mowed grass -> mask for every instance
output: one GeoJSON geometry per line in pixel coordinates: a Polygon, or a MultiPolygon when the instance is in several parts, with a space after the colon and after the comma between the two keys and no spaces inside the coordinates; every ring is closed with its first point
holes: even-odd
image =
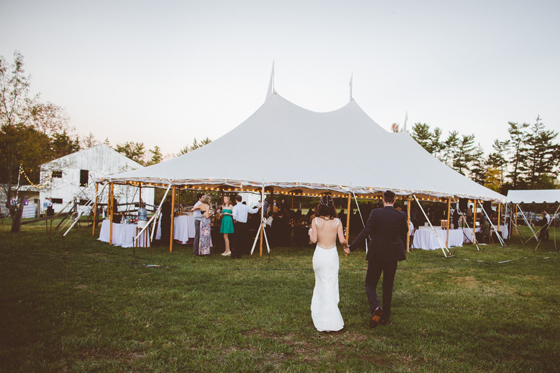
{"type": "Polygon", "coordinates": [[[457,257],[445,259],[440,251],[412,251],[405,262],[399,263],[394,290],[392,324],[368,329],[368,308],[364,285],[366,263],[364,250],[345,257],[340,248],[340,307],[345,323],[344,330],[334,333],[319,333],[314,329],[310,314],[310,304],[314,283],[311,249],[278,248],[273,250],[269,264],[267,256],[230,260],[216,252],[205,258],[192,256],[192,246],[176,245],[172,255],[165,247],[154,247],[151,259],[147,249],[137,249],[135,258],[131,250],[113,247],[92,238],[90,229],[76,228],[63,240],[57,235],[46,235],[44,225],[25,226],[20,234],[9,233],[9,220],[3,220],[0,234],[0,371],[7,372],[185,372],[337,371],[350,372],[386,371],[445,372],[557,372],[560,365],[560,262],[553,240],[554,234],[534,252],[535,240],[523,245],[516,241],[505,248],[490,244],[480,253],[470,244],[456,250],[457,257]],[[161,267],[148,268],[150,263],[161,267]]]}

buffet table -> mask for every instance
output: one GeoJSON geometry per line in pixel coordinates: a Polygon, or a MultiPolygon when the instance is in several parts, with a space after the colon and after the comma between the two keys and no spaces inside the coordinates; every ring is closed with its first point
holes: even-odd
{"type": "MultiPolygon", "coordinates": [[[[414,232],[413,244],[412,248],[427,250],[437,250],[442,248],[434,232],[431,228],[427,229],[421,227],[414,232]]],[[[449,232],[449,247],[462,246],[463,242],[463,233],[461,229],[451,229],[449,232]]],[[[445,245],[447,240],[447,230],[444,230],[438,227],[434,227],[443,245],[445,245]]]]}
{"type": "MultiPolygon", "coordinates": [[[[139,225],[135,224],[121,224],[113,223],[113,235],[112,244],[116,246],[120,246],[124,248],[129,248],[134,246],[134,239],[137,234],[136,229],[139,225]]],[[[102,223],[99,239],[100,241],[110,243],[110,221],[106,218],[102,223]]],[[[150,240],[145,238],[149,236],[144,234],[139,237],[137,247],[150,247],[150,240]]]]}

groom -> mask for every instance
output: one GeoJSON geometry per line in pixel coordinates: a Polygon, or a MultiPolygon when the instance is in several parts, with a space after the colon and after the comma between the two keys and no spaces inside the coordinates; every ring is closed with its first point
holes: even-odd
{"type": "Polygon", "coordinates": [[[383,195],[384,208],[372,210],[365,227],[356,239],[345,251],[348,254],[356,249],[357,245],[371,234],[371,243],[366,258],[368,262],[368,268],[366,276],[366,291],[372,316],[369,325],[372,329],[379,324],[386,325],[389,321],[391,311],[392,289],[398,261],[406,260],[405,249],[404,245],[408,231],[406,215],[393,207],[395,200],[395,193],[386,190],[383,195]],[[377,298],[376,288],[382,272],[383,274],[383,309],[377,298]]]}

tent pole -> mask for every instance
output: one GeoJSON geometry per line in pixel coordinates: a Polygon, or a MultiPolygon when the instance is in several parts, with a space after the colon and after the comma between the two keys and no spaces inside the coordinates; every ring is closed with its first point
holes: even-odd
{"type": "Polygon", "coordinates": [[[346,241],[349,242],[350,225],[351,207],[351,193],[349,193],[348,196],[347,212],[346,237],[346,241]]]}
{"type": "Polygon", "coordinates": [[[407,196],[407,225],[408,229],[407,242],[407,253],[409,252],[410,242],[410,220],[411,208],[411,204],[412,198],[409,196],[407,196]]]}
{"type": "Polygon", "coordinates": [[[169,248],[171,254],[172,252],[173,244],[174,224],[174,213],[176,188],[174,185],[172,188],[172,201],[171,218],[170,237],[170,246],[169,248]]]}
{"type": "Polygon", "coordinates": [[[139,208],[143,207],[142,206],[142,185],[140,182],[139,187],[139,208]]]}
{"type": "Polygon", "coordinates": [[[108,204],[109,208],[110,226],[110,245],[114,244],[112,239],[113,237],[113,194],[114,184],[110,182],[109,187],[109,193],[108,191],[109,199],[108,204]]]}
{"type": "MultiPolygon", "coordinates": [[[[476,237],[476,230],[477,212],[477,201],[475,198],[474,202],[473,215],[473,237],[476,237]]],[[[475,239],[473,239],[473,244],[474,246],[475,239]]]]}
{"type": "MultiPolygon", "coordinates": [[[[264,182],[261,191],[261,226],[263,227],[260,231],[260,257],[262,257],[263,239],[263,231],[265,227],[264,218],[264,200],[265,196],[264,189],[264,182]]],[[[292,200],[292,205],[293,203],[293,198],[292,200]]]]}
{"type": "Polygon", "coordinates": [[[447,230],[446,243],[446,247],[449,248],[449,240],[450,222],[450,217],[451,201],[451,197],[448,197],[447,216],[447,230]]]}
{"type": "Polygon", "coordinates": [[[96,183],[96,194],[94,206],[93,221],[92,237],[94,237],[95,233],[96,223],[97,215],[97,211],[98,193],[98,183],[96,183]]]}

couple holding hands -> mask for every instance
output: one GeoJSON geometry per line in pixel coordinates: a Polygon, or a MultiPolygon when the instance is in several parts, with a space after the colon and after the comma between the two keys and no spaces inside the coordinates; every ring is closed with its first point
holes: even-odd
{"type": "Polygon", "coordinates": [[[391,312],[392,289],[398,261],[406,260],[405,245],[408,228],[406,215],[393,207],[395,200],[395,193],[386,190],[383,195],[383,208],[372,210],[365,226],[354,242],[350,246],[346,241],[341,223],[337,216],[332,197],[328,195],[322,196],[316,210],[316,216],[313,220],[310,235],[311,241],[317,243],[313,259],[313,266],[316,281],[311,304],[311,312],[314,325],[318,331],[337,331],[343,329],[344,323],[338,306],[339,300],[338,274],[339,268],[339,261],[336,246],[337,236],[344,249],[345,253],[349,254],[356,249],[358,244],[370,236],[371,242],[366,257],[368,267],[365,282],[371,316],[369,323],[370,328],[387,324],[390,318],[391,312]],[[376,287],[383,272],[383,308],[377,299],[376,287]]]}

